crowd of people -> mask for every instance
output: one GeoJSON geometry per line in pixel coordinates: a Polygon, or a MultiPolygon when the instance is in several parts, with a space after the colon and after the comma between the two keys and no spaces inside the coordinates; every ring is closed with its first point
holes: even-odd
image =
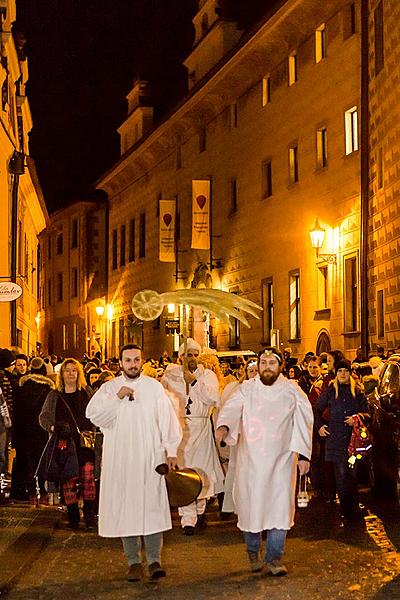
{"type": "Polygon", "coordinates": [[[194,468],[202,477],[202,489],[194,502],[178,508],[183,535],[190,536],[207,526],[207,504],[217,498],[221,516],[236,513],[238,527],[243,533],[251,570],[278,576],[288,573],[282,561],[287,533],[294,523],[296,478],[309,475],[313,499],[340,506],[344,527],[358,518],[356,470],[349,465],[348,447],[356,415],[367,421],[369,411],[364,386],[364,376],[378,377],[386,358],[381,351],[367,359],[359,349],[351,363],[339,349],[317,356],[311,351],[300,362],[291,356],[290,349],[267,348],[245,361],[219,363],[217,356],[189,337],[172,361],[165,350],[158,359],[144,359],[140,348],[131,343],[121,348],[119,358],[103,362],[99,354],[79,360],[53,356],[32,358],[0,348],[0,471],[2,479],[0,502],[17,501],[51,503],[58,500],[66,509],[69,528],[79,529],[82,517],[87,530],[97,529],[103,537],[120,537],[129,566],[128,581],[138,581],[145,576],[140,550],[143,542],[150,580],[165,576],[161,561],[162,532],[172,527],[165,479],[156,468],[166,462],[169,469],[194,468]],[[266,532],[265,559],[261,557],[262,532],[266,532]],[[5,484],[10,469],[11,484],[7,494],[5,484]]]}

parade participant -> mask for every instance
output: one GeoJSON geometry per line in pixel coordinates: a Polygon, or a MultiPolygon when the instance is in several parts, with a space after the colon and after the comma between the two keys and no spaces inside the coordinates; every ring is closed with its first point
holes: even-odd
{"type": "Polygon", "coordinates": [[[28,370],[28,359],[26,355],[24,354],[17,354],[16,357],[15,366],[13,371],[12,374],[18,379],[26,374],[28,370]]]}
{"type": "Polygon", "coordinates": [[[364,416],[368,415],[368,403],[362,391],[351,375],[351,363],[344,359],[337,362],[335,366],[336,377],[331,384],[320,397],[317,404],[316,423],[320,436],[325,438],[325,458],[327,462],[333,463],[334,473],[342,513],[345,520],[350,520],[357,516],[357,492],[355,475],[356,469],[349,469],[348,458],[348,448],[354,422],[353,415],[360,413],[364,416]],[[325,424],[323,416],[327,414],[329,418],[325,424]]]}
{"type": "Polygon", "coordinates": [[[80,432],[94,430],[93,426],[85,416],[86,407],[93,392],[86,384],[82,366],[78,361],[72,358],[67,358],[62,364],[58,374],[56,388],[48,393],[39,417],[39,424],[50,433],[62,431],[61,440],[67,439],[66,433],[70,432],[74,443],[71,447],[71,452],[76,451],[79,464],[80,483],[77,476],[64,476],[62,481],[63,493],[68,512],[69,526],[73,529],[78,529],[80,518],[78,503],[78,483],[82,484],[80,490],[83,501],[83,512],[87,529],[92,529],[96,527],[96,521],[95,506],[96,494],[94,476],[94,450],[87,447],[82,447],[80,432]]]}
{"type": "MultiPolygon", "coordinates": [[[[8,416],[12,423],[13,411],[13,390],[16,382],[11,374],[15,364],[16,358],[15,353],[6,348],[0,349],[0,386],[6,403],[8,416]]],[[[5,474],[9,474],[9,444],[11,437],[11,427],[7,426],[3,434],[0,434],[0,453],[3,453],[5,462],[4,469],[5,474]]]]}
{"type": "Polygon", "coordinates": [[[100,492],[99,521],[99,535],[105,537],[121,537],[125,554],[129,563],[128,581],[139,581],[143,575],[143,566],[141,562],[141,536],[143,536],[150,579],[155,580],[166,575],[161,565],[162,532],[172,528],[165,479],[154,470],[158,465],[167,461],[169,468],[176,468],[177,449],[181,439],[180,425],[171,403],[162,386],[157,380],[141,374],[142,354],[139,345],[127,344],[120,349],[121,375],[103,384],[89,402],[86,413],[88,418],[101,429],[104,435],[100,492]]]}
{"type": "Polygon", "coordinates": [[[263,563],[260,554],[262,532],[267,531],[265,562],[267,572],[275,576],[286,575],[287,569],[280,561],[283,554],[287,531],[294,525],[295,501],[296,464],[302,476],[309,471],[309,459],[311,455],[313,418],[311,405],[297,384],[285,378],[281,372],[283,355],[274,348],[268,348],[259,353],[259,377],[243,382],[222,408],[217,425],[216,437],[219,442],[224,441],[229,445],[238,445],[233,495],[238,516],[238,527],[244,534],[251,570],[255,572],[262,570],[263,563]]]}
{"type": "Polygon", "coordinates": [[[179,465],[196,469],[204,473],[203,488],[197,500],[189,505],[178,509],[181,517],[181,524],[185,535],[193,536],[196,524],[201,528],[206,527],[206,499],[223,491],[224,474],[219,459],[214,439],[210,417],[210,410],[218,404],[219,398],[218,390],[219,386],[217,376],[211,371],[196,363],[201,349],[199,344],[193,338],[187,338],[187,357],[185,357],[184,344],[179,348],[179,355],[183,361],[183,366],[175,366],[166,370],[161,380],[166,390],[174,394],[179,404],[179,414],[183,427],[183,438],[178,453],[178,459],[179,465]]]}
{"type": "MultiPolygon", "coordinates": [[[[5,453],[7,434],[7,430],[11,428],[11,421],[5,397],[0,386],[0,476],[4,475],[6,471],[6,453],[5,453]]],[[[5,503],[6,499],[3,495],[3,491],[0,486],[0,504],[5,503]]]]}

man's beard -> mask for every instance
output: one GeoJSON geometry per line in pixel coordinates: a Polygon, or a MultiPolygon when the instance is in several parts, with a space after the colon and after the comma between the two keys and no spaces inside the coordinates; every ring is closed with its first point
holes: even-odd
{"type": "Polygon", "coordinates": [[[279,376],[280,372],[275,373],[275,372],[268,371],[263,371],[260,375],[260,379],[264,385],[269,386],[270,386],[276,381],[279,376]]]}
{"type": "Polygon", "coordinates": [[[129,372],[124,369],[123,370],[124,375],[128,378],[131,379],[135,379],[139,377],[141,373],[141,369],[140,368],[136,369],[137,368],[133,369],[129,372]]]}

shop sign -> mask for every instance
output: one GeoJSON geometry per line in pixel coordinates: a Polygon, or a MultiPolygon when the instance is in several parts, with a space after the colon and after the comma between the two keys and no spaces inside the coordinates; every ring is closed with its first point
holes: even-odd
{"type": "Polygon", "coordinates": [[[179,334],[180,330],[180,323],[179,319],[166,319],[165,324],[165,328],[166,334],[171,334],[175,333],[179,334]]]}
{"type": "Polygon", "coordinates": [[[8,302],[13,301],[20,297],[22,293],[22,288],[17,284],[13,282],[0,282],[0,302],[8,302]]]}

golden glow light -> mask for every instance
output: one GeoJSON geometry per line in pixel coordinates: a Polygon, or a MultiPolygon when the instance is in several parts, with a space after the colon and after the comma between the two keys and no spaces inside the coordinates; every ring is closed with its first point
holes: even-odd
{"type": "Polygon", "coordinates": [[[167,311],[170,315],[171,314],[175,313],[175,304],[171,303],[169,303],[167,307],[167,311]]]}
{"type": "Polygon", "coordinates": [[[114,309],[112,305],[113,304],[108,304],[107,307],[107,318],[108,320],[112,320],[114,316],[114,309]]]}
{"type": "Polygon", "coordinates": [[[320,226],[319,221],[320,220],[316,219],[314,227],[311,231],[310,229],[310,235],[312,247],[316,250],[317,256],[318,256],[320,250],[323,244],[325,233],[325,229],[324,229],[320,226]]]}
{"type": "Polygon", "coordinates": [[[95,309],[98,316],[101,317],[103,316],[105,309],[104,305],[100,304],[98,305],[97,305],[95,309]]]}

